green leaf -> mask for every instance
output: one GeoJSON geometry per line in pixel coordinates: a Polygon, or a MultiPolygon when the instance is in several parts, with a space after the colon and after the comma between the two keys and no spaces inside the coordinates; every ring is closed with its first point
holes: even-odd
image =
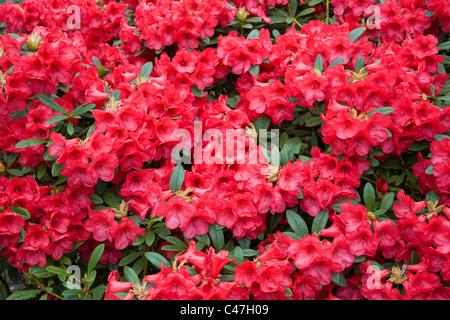
{"type": "Polygon", "coordinates": [[[62,121],[69,118],[67,115],[58,115],[56,116],[55,116],[51,118],[46,121],[46,124],[51,124],[56,123],[60,121],[62,121]]]}
{"type": "MultiPolygon", "coordinates": [[[[314,129],[311,133],[311,139],[310,143],[312,147],[318,146],[318,138],[316,132],[315,134],[315,130],[314,129]]],[[[304,162],[306,161],[301,160],[304,162]]]]}
{"type": "Polygon", "coordinates": [[[47,140],[36,138],[32,138],[30,139],[25,139],[18,142],[15,147],[16,149],[29,147],[31,146],[43,144],[47,142],[47,140]]]}
{"type": "Polygon", "coordinates": [[[147,62],[147,63],[143,65],[140,71],[139,77],[140,76],[141,77],[149,78],[151,73],[153,69],[153,63],[151,62],[147,62]]]}
{"type": "Polygon", "coordinates": [[[311,228],[311,232],[312,234],[316,234],[318,235],[320,230],[324,229],[328,220],[329,213],[325,210],[321,210],[314,218],[311,228]]]}
{"type": "Polygon", "coordinates": [[[342,287],[346,287],[347,285],[347,283],[345,277],[342,273],[331,273],[332,277],[332,282],[337,285],[342,287]]]}
{"type": "Polygon", "coordinates": [[[382,107],[374,109],[367,113],[368,118],[369,117],[373,114],[377,112],[384,114],[382,115],[387,115],[393,112],[394,110],[394,108],[390,107],[382,107]]]}
{"type": "Polygon", "coordinates": [[[103,203],[103,199],[98,194],[94,193],[89,196],[89,197],[94,203],[94,204],[98,205],[103,203]]]}
{"type": "Polygon", "coordinates": [[[379,209],[373,212],[376,216],[384,215],[387,211],[386,209],[385,209],[379,209]]]}
{"type": "Polygon", "coordinates": [[[83,114],[88,112],[94,109],[97,106],[94,104],[89,104],[85,105],[79,105],[73,112],[73,113],[75,116],[83,114]]]}
{"type": "Polygon", "coordinates": [[[271,118],[267,116],[260,116],[259,118],[253,121],[253,125],[254,125],[256,131],[258,131],[262,129],[266,129],[267,130],[271,122],[271,118]]]}
{"type": "Polygon", "coordinates": [[[295,212],[291,210],[287,210],[286,213],[286,217],[289,225],[296,234],[299,235],[300,239],[309,234],[309,231],[307,226],[304,220],[300,215],[295,212]]]}
{"type": "Polygon", "coordinates": [[[280,167],[280,151],[278,147],[277,146],[273,146],[270,153],[270,162],[272,166],[276,167],[280,167]]]}
{"type": "Polygon", "coordinates": [[[12,207],[9,207],[10,211],[11,211],[20,215],[25,219],[23,220],[28,220],[30,217],[30,213],[25,209],[21,207],[14,206],[10,206],[12,207]]]}
{"type": "Polygon", "coordinates": [[[450,41],[445,41],[447,42],[444,42],[438,45],[437,47],[440,51],[449,50],[450,50],[450,41]]]}
{"type": "Polygon", "coordinates": [[[109,206],[113,208],[117,208],[120,206],[120,202],[121,202],[118,197],[118,196],[109,191],[108,191],[103,194],[103,199],[105,203],[109,206]]]}
{"type": "Polygon", "coordinates": [[[138,276],[134,270],[130,267],[129,266],[125,266],[124,269],[124,275],[127,281],[133,283],[141,283],[141,282],[138,276]]]}
{"type": "Polygon", "coordinates": [[[244,257],[249,257],[256,256],[258,253],[258,251],[252,249],[248,249],[248,248],[246,249],[242,249],[244,257]]]}
{"type": "Polygon", "coordinates": [[[101,79],[102,79],[113,71],[106,69],[105,69],[101,64],[98,69],[98,74],[101,79]]]}
{"type": "Polygon", "coordinates": [[[286,17],[284,16],[269,16],[270,20],[271,18],[270,24],[276,24],[285,23],[286,19],[286,17]]]}
{"type": "Polygon", "coordinates": [[[74,133],[74,127],[72,122],[68,122],[67,125],[66,129],[68,134],[71,135],[74,133]]]}
{"type": "Polygon", "coordinates": [[[159,269],[161,268],[160,264],[163,263],[164,267],[168,267],[169,266],[169,262],[160,254],[155,252],[147,252],[146,251],[145,256],[149,262],[151,262],[155,267],[159,269]]]}
{"type": "Polygon", "coordinates": [[[438,141],[442,141],[444,139],[450,139],[450,136],[449,135],[441,134],[435,134],[434,137],[435,140],[438,141]]]}
{"type": "Polygon", "coordinates": [[[280,32],[276,29],[275,28],[272,32],[272,34],[275,40],[276,38],[277,40],[277,38],[280,34],[280,32]]]}
{"type": "Polygon", "coordinates": [[[285,165],[288,163],[288,160],[294,160],[295,154],[299,153],[303,144],[300,138],[298,137],[294,137],[289,139],[284,143],[280,155],[281,160],[280,158],[282,164],[285,165]]]}
{"type": "Polygon", "coordinates": [[[260,31],[258,29],[254,29],[247,35],[247,39],[258,38],[260,37],[260,31]]]}
{"type": "Polygon", "coordinates": [[[88,262],[88,266],[87,271],[88,274],[92,272],[100,259],[103,253],[105,245],[104,244],[100,244],[94,249],[88,262]]]}
{"type": "Polygon", "coordinates": [[[23,290],[15,292],[6,298],[6,300],[26,300],[31,298],[37,295],[40,291],[40,290],[31,289],[29,290],[23,290]]]}
{"type": "Polygon", "coordinates": [[[428,193],[427,193],[425,197],[427,201],[431,201],[432,203],[439,202],[440,198],[440,197],[438,193],[435,193],[437,192],[433,190],[428,193]]]}
{"type": "Polygon", "coordinates": [[[437,99],[446,101],[450,101],[450,96],[441,96],[437,97],[437,99]]]}
{"type": "Polygon", "coordinates": [[[321,55],[319,54],[318,54],[315,60],[314,67],[316,69],[320,71],[321,72],[323,72],[323,60],[321,55]]]}
{"type": "Polygon", "coordinates": [[[312,13],[317,9],[315,8],[308,8],[300,12],[297,16],[298,17],[305,16],[312,13]]]}
{"type": "Polygon", "coordinates": [[[67,111],[54,101],[54,100],[50,95],[46,94],[39,94],[37,95],[36,95],[32,98],[38,98],[44,105],[48,106],[55,111],[61,113],[65,115],[67,115],[67,111]]]}
{"type": "Polygon", "coordinates": [[[66,277],[70,277],[71,275],[71,274],[67,272],[68,271],[60,267],[52,266],[47,266],[46,269],[47,271],[52,273],[58,275],[66,277]]]}
{"type": "Polygon", "coordinates": [[[153,243],[155,239],[155,234],[154,232],[150,230],[151,231],[147,231],[145,241],[147,245],[147,246],[151,246],[153,243]]]}
{"type": "Polygon", "coordinates": [[[293,232],[286,231],[282,233],[283,235],[288,236],[293,240],[296,239],[300,240],[300,236],[297,234],[293,232]]]}
{"type": "Polygon", "coordinates": [[[364,65],[365,61],[365,58],[364,57],[360,57],[355,63],[355,72],[359,72],[364,65]]]}
{"type": "Polygon", "coordinates": [[[125,266],[129,264],[138,258],[141,254],[141,252],[133,252],[124,257],[120,260],[119,265],[121,267],[125,266]]]}
{"type": "Polygon", "coordinates": [[[290,0],[289,3],[290,8],[292,15],[296,16],[295,15],[297,10],[298,3],[298,0],[290,0]]]}
{"type": "Polygon", "coordinates": [[[297,154],[300,152],[302,145],[303,144],[301,139],[298,137],[294,137],[289,139],[284,143],[283,149],[286,149],[289,154],[297,154]]]}
{"type": "Polygon", "coordinates": [[[409,151],[421,151],[429,148],[430,147],[430,143],[427,141],[420,141],[416,142],[410,146],[408,148],[409,151]]]}
{"type": "Polygon", "coordinates": [[[329,67],[333,67],[339,64],[340,64],[344,63],[345,59],[346,58],[340,58],[338,59],[337,59],[332,62],[327,66],[329,67]]]}
{"type": "Polygon", "coordinates": [[[394,201],[395,194],[393,193],[395,192],[389,192],[389,193],[385,195],[381,201],[380,205],[380,209],[388,210],[391,208],[394,201]]]}
{"type": "Polygon", "coordinates": [[[44,268],[39,267],[36,265],[29,267],[29,273],[39,278],[48,278],[54,276],[54,273],[48,271],[44,268]]]}
{"type": "Polygon", "coordinates": [[[288,287],[286,287],[286,289],[285,296],[288,297],[289,297],[293,296],[292,290],[288,287]]]}
{"type": "Polygon", "coordinates": [[[236,246],[234,249],[233,253],[235,257],[237,260],[237,262],[242,263],[244,260],[244,254],[242,248],[240,246],[236,246]]]}
{"type": "Polygon", "coordinates": [[[220,229],[219,229],[217,224],[216,223],[209,225],[209,234],[212,241],[214,247],[217,251],[221,251],[225,243],[223,231],[220,229]]]}
{"type": "Polygon", "coordinates": [[[260,66],[258,65],[254,66],[251,66],[249,70],[249,73],[254,76],[258,76],[260,72],[260,66]]]}
{"type": "Polygon", "coordinates": [[[191,87],[193,95],[196,97],[205,97],[205,93],[202,90],[198,89],[197,85],[194,85],[191,87]]]}
{"type": "Polygon", "coordinates": [[[349,39],[352,43],[353,42],[361,36],[367,29],[366,27],[362,27],[352,30],[349,34],[349,39]]]}
{"type": "Polygon", "coordinates": [[[184,182],[185,176],[185,172],[183,167],[180,163],[174,169],[172,172],[169,183],[169,187],[172,191],[176,192],[180,190],[184,182]]]}
{"type": "MultiPolygon", "coordinates": [[[[142,244],[143,242],[144,244],[145,238],[145,234],[143,235],[138,235],[134,241],[133,244],[133,246],[138,246],[142,244]]],[[[140,219],[139,217],[138,219],[140,219]]]]}
{"type": "Polygon", "coordinates": [[[182,249],[183,250],[187,249],[187,247],[185,243],[180,239],[172,236],[169,236],[165,239],[177,247],[182,249]]]}
{"type": "Polygon", "coordinates": [[[111,95],[114,99],[115,101],[119,101],[121,96],[121,91],[119,90],[115,90],[111,95]]]}
{"type": "Polygon", "coordinates": [[[101,66],[101,62],[100,61],[97,57],[93,56],[92,58],[93,62],[97,69],[101,66]]]}
{"type": "Polygon", "coordinates": [[[369,182],[365,184],[363,196],[365,205],[368,210],[372,212],[374,210],[376,197],[375,196],[375,190],[371,183],[369,182]]]}
{"type": "Polygon", "coordinates": [[[245,21],[248,23],[258,23],[262,21],[263,20],[259,17],[254,17],[250,18],[247,18],[245,21]]]}
{"type": "Polygon", "coordinates": [[[318,117],[312,117],[307,120],[305,124],[306,127],[314,127],[322,124],[322,120],[321,118],[317,116],[318,117]]]}

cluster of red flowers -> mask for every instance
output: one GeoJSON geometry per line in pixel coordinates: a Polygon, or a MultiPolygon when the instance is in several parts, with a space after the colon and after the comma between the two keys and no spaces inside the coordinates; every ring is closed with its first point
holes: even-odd
{"type": "Polygon", "coordinates": [[[162,0],[151,2],[142,0],[136,10],[136,26],[138,31],[142,32],[142,38],[149,49],[159,50],[164,46],[170,46],[175,42],[179,48],[189,48],[194,49],[198,47],[199,43],[198,38],[203,39],[213,36],[218,25],[225,27],[228,23],[232,22],[237,8],[229,6],[227,1],[221,0],[207,1],[177,1],[162,0]]]}
{"type": "Polygon", "coordinates": [[[419,186],[422,193],[427,193],[433,190],[441,194],[442,199],[448,199],[449,196],[448,191],[450,188],[449,176],[450,172],[449,153],[450,149],[449,143],[450,139],[444,139],[440,141],[432,141],[430,148],[432,155],[431,159],[425,159],[422,155],[418,154],[418,162],[413,167],[413,172],[419,179],[419,186]],[[431,168],[431,174],[425,171],[429,168],[431,168]]]}
{"type": "Polygon", "coordinates": [[[56,1],[51,1],[35,3],[30,1],[26,1],[19,5],[12,2],[6,2],[0,8],[0,16],[2,16],[2,23],[6,23],[8,32],[16,32],[20,30],[24,33],[30,34],[36,26],[42,26],[49,30],[53,29],[57,29],[70,34],[70,30],[78,30],[80,34],[76,35],[82,37],[88,47],[93,48],[102,43],[106,43],[117,37],[122,28],[122,22],[126,17],[125,11],[127,7],[125,2],[106,1],[105,5],[98,5],[96,1],[84,0],[73,0],[64,2],[56,1]],[[83,24],[78,19],[83,19],[83,24]]]}
{"type": "MultiPolygon", "coordinates": [[[[441,63],[437,34],[450,29],[448,8],[437,1],[391,1],[375,4],[381,13],[379,29],[362,28],[363,19],[370,18],[375,1],[330,0],[337,18],[331,25],[315,19],[300,26],[297,20],[282,33],[273,31],[271,8],[286,8],[292,0],[248,1],[100,1],[86,0],[25,2],[20,5],[9,3],[0,6],[0,23],[6,23],[7,32],[0,37],[0,147],[3,151],[0,182],[0,256],[18,270],[28,272],[31,266],[44,267],[76,249],[87,262],[100,243],[105,245],[99,263],[117,265],[126,250],[148,234],[156,221],[164,223],[165,231],[189,246],[185,252],[167,250],[164,256],[175,264],[161,267],[158,273],[143,276],[143,284],[124,281],[116,267],[109,275],[105,299],[449,299],[450,265],[450,137],[450,106],[440,107],[433,102],[448,80],[441,63]],[[399,188],[396,196],[378,180],[376,193],[362,205],[359,191],[365,172],[378,170],[373,165],[397,158],[427,143],[431,154],[417,152],[412,170],[422,195],[434,192],[439,202],[416,200],[399,188]],[[281,164],[272,147],[270,160],[263,145],[255,147],[261,134],[254,125],[261,119],[271,119],[266,128],[282,129],[311,119],[314,112],[317,122],[300,129],[315,127],[314,135],[322,138],[300,158],[288,155],[281,164]],[[257,250],[222,250],[208,246],[198,250],[198,242],[208,238],[213,226],[225,234],[229,245],[252,240],[257,250]],[[177,170],[174,149],[193,156],[199,146],[201,162],[185,165],[179,174],[184,178],[175,190],[172,179],[177,170]],[[120,207],[102,206],[102,185],[121,202],[120,207]],[[245,148],[241,155],[216,147],[235,143],[236,137],[245,148]],[[246,32],[245,20],[257,16],[264,27],[246,32]],[[322,229],[309,232],[307,224],[314,223],[327,213],[322,229]],[[298,210],[299,223],[285,214],[288,209],[298,210]],[[301,220],[307,233],[299,235],[301,220]],[[267,225],[280,218],[273,229],[267,225]],[[195,123],[201,124],[198,138],[195,123]]],[[[167,243],[162,235],[142,251],[142,255],[167,243]]]]}

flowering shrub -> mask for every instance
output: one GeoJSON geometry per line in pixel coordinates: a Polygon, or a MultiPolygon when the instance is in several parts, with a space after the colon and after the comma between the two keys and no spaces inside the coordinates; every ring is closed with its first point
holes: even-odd
{"type": "Polygon", "coordinates": [[[6,2],[0,6],[0,147],[2,151],[0,169],[0,270],[2,274],[0,297],[11,299],[174,299],[237,299],[241,300],[280,299],[450,299],[450,116],[448,75],[450,59],[450,0],[432,0],[307,0],[223,1],[111,0],[27,1],[20,3],[6,2]],[[12,293],[3,275],[7,273],[12,282],[24,282],[28,288],[12,293]]]}

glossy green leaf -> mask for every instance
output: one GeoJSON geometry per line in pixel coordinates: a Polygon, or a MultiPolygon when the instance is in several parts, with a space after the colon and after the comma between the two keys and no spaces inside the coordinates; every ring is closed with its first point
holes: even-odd
{"type": "Polygon", "coordinates": [[[160,254],[156,252],[147,252],[146,251],[145,256],[149,262],[151,262],[156,268],[160,269],[161,267],[160,263],[161,264],[162,263],[164,267],[168,267],[169,265],[169,263],[166,258],[165,258],[160,254]]]}
{"type": "Polygon", "coordinates": [[[180,190],[184,182],[185,176],[185,172],[183,167],[180,163],[174,169],[172,172],[169,183],[169,187],[172,191],[176,192],[180,190]]]}
{"type": "Polygon", "coordinates": [[[6,300],[26,300],[34,297],[41,291],[39,290],[31,289],[29,290],[25,290],[17,291],[11,294],[6,300]]]}
{"type": "Polygon", "coordinates": [[[352,42],[356,41],[367,29],[366,27],[361,27],[353,30],[349,33],[349,40],[352,42]]]}
{"type": "Polygon", "coordinates": [[[375,190],[371,183],[369,182],[367,182],[364,188],[363,199],[364,197],[364,203],[366,207],[369,211],[373,211],[375,206],[376,197],[375,190]]]}
{"type": "Polygon", "coordinates": [[[21,207],[15,206],[11,206],[9,207],[10,211],[11,211],[20,215],[25,219],[23,220],[28,220],[30,217],[30,213],[25,209],[21,207]]]}
{"type": "Polygon", "coordinates": [[[325,228],[325,227],[327,223],[329,214],[328,211],[325,210],[321,210],[314,218],[311,228],[311,233],[314,234],[319,234],[319,231],[325,228]]]}
{"type": "Polygon", "coordinates": [[[153,64],[152,62],[148,62],[144,64],[141,69],[140,72],[139,76],[142,77],[149,78],[151,73],[153,69],[153,64]]]}
{"type": "Polygon", "coordinates": [[[43,94],[40,94],[36,95],[32,98],[38,98],[44,105],[48,106],[52,109],[57,112],[59,112],[65,115],[67,115],[67,111],[63,108],[57,103],[54,100],[50,95],[41,93],[43,94]]]}
{"type": "Polygon", "coordinates": [[[36,138],[33,138],[29,139],[25,139],[18,142],[15,147],[16,149],[29,147],[32,146],[37,145],[44,144],[48,141],[47,140],[36,138]]]}
{"type": "Polygon", "coordinates": [[[286,213],[286,217],[289,225],[292,229],[300,238],[300,239],[309,234],[308,226],[306,224],[304,220],[300,215],[295,212],[291,210],[287,210],[286,213]]]}
{"type": "Polygon", "coordinates": [[[214,223],[209,226],[209,234],[213,244],[214,248],[218,251],[222,250],[223,247],[225,243],[224,235],[223,230],[219,229],[218,225],[214,223]]]}
{"type": "Polygon", "coordinates": [[[93,251],[90,258],[89,257],[87,272],[88,274],[92,272],[98,263],[103,253],[105,245],[103,244],[101,244],[97,246],[93,251]]]}

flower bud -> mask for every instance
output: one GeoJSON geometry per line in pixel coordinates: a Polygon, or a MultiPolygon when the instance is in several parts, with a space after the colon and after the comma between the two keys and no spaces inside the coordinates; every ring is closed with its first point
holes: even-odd
{"type": "Polygon", "coordinates": [[[242,22],[246,20],[248,16],[249,13],[245,10],[246,9],[242,7],[240,8],[239,8],[236,15],[239,21],[242,22]]]}
{"type": "MultiPolygon", "coordinates": [[[[6,72],[5,74],[0,71],[0,89],[1,91],[6,83],[6,72]]],[[[0,48],[1,50],[1,46],[0,48]]],[[[1,57],[1,53],[0,55],[1,57]]]]}
{"type": "Polygon", "coordinates": [[[383,194],[383,195],[387,193],[389,189],[389,187],[385,179],[381,178],[379,178],[376,183],[376,187],[379,193],[383,194]]]}
{"type": "Polygon", "coordinates": [[[35,52],[37,51],[39,46],[42,42],[42,39],[39,33],[35,32],[30,35],[27,41],[27,43],[28,47],[31,52],[35,52]]]}

